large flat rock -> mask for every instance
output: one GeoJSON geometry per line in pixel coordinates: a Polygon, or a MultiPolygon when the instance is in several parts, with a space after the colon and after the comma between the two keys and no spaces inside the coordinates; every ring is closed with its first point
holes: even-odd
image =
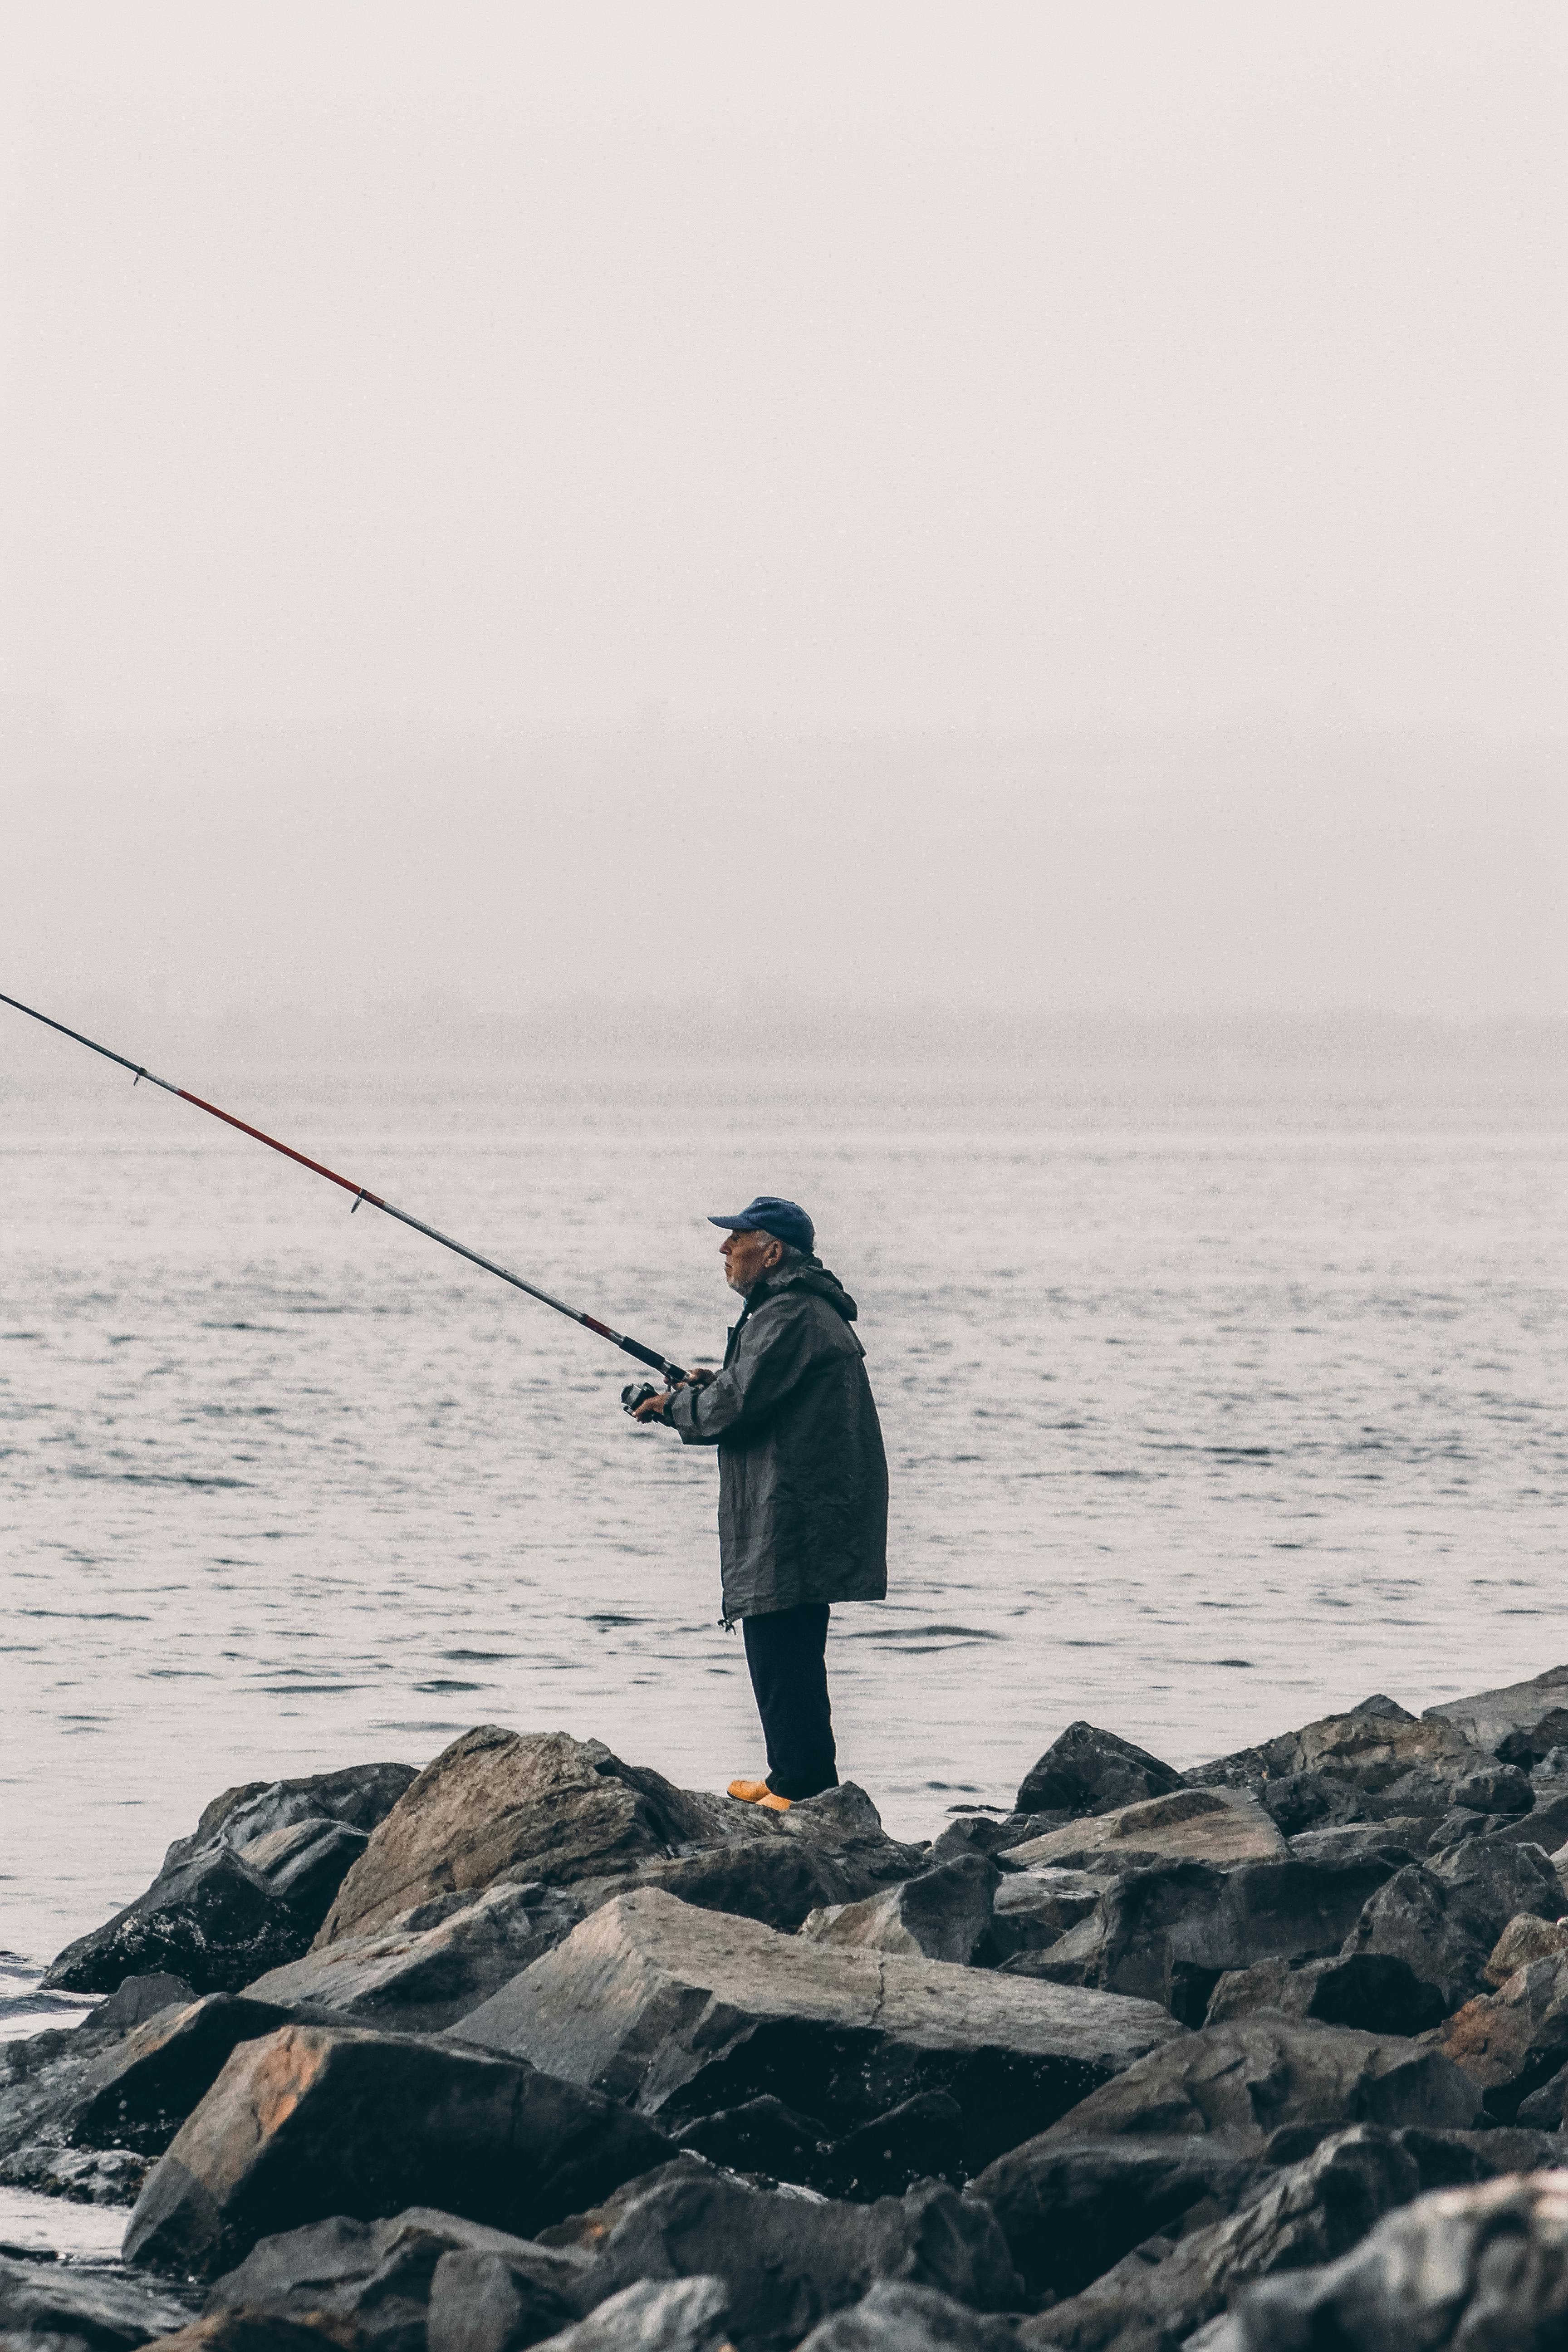
{"type": "Polygon", "coordinates": [[[1135,1868],[1142,1862],[1186,1859],[1210,1863],[1220,1868],[1283,1857],[1289,1852],[1281,1832],[1259,1805],[1245,1796],[1227,1799],[1208,1789],[1183,1788],[1076,1821],[1004,1850],[1003,1859],[1016,1866],[1079,1867],[1092,1861],[1135,1868]]]}
{"type": "Polygon", "coordinates": [[[1533,1757],[1543,1757],[1552,1746],[1568,1745],[1568,1664],[1558,1664],[1524,1682],[1441,1703],[1424,1710],[1423,1721],[1450,1724],[1481,1748],[1493,1752],[1511,1735],[1522,1735],[1533,1757]]]}
{"type": "Polygon", "coordinates": [[[973,2169],[1051,2120],[1102,2083],[1184,2031],[1152,2002],[1021,1979],[931,1960],[803,1941],[743,1920],[696,1910],[658,1891],[643,1890],[616,1898],[452,2031],[448,2038],[506,2053],[679,2123],[770,2094],[842,2129],[868,2120],[922,2091],[948,2091],[963,2110],[966,2161],[973,2169]]]}
{"type": "Polygon", "coordinates": [[[291,2026],[238,2047],[149,2178],[126,2231],[125,2259],[155,2270],[213,2276],[239,2263],[259,2239],[338,2215],[369,2221],[427,2205],[527,2238],[674,2154],[664,2134],[593,2091],[499,2057],[422,2039],[351,2028],[291,2026]]]}

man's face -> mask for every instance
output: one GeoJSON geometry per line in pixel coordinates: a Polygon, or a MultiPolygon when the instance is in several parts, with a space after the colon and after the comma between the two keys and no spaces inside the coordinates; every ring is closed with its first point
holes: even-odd
{"type": "Polygon", "coordinates": [[[760,1230],[727,1232],[721,1246],[729,1286],[743,1297],[748,1296],[768,1269],[778,1263],[783,1248],[774,1237],[760,1230]]]}

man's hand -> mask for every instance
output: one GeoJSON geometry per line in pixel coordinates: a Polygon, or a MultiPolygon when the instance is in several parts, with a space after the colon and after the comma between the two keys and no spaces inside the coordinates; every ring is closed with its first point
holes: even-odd
{"type": "Polygon", "coordinates": [[[666,1391],[645,1400],[636,1410],[632,1417],[639,1423],[651,1420],[664,1420],[674,1391],[666,1391]]]}

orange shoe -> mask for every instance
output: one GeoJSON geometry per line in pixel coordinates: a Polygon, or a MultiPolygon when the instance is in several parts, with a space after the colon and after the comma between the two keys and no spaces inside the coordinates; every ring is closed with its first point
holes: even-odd
{"type": "Polygon", "coordinates": [[[728,1784],[727,1793],[730,1797],[770,1810],[787,1811],[792,1801],[773,1792],[765,1780],[738,1780],[728,1784]]]}

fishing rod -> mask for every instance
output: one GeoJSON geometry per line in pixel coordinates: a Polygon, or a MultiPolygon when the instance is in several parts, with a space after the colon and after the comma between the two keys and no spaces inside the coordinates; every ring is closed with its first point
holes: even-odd
{"type": "MultiPolygon", "coordinates": [[[[304,1167],[354,1196],[352,1215],[363,1202],[374,1207],[584,1327],[663,1376],[669,1386],[689,1381],[689,1373],[652,1349],[559,1299],[446,1234],[255,1127],[19,1001],[0,992],[0,1001],[133,1073],[133,1085],[144,1079],[304,1167]]],[[[623,1391],[623,1404],[635,1414],[637,1402],[655,1391],[646,1388],[639,1393],[623,1391]]]]}

